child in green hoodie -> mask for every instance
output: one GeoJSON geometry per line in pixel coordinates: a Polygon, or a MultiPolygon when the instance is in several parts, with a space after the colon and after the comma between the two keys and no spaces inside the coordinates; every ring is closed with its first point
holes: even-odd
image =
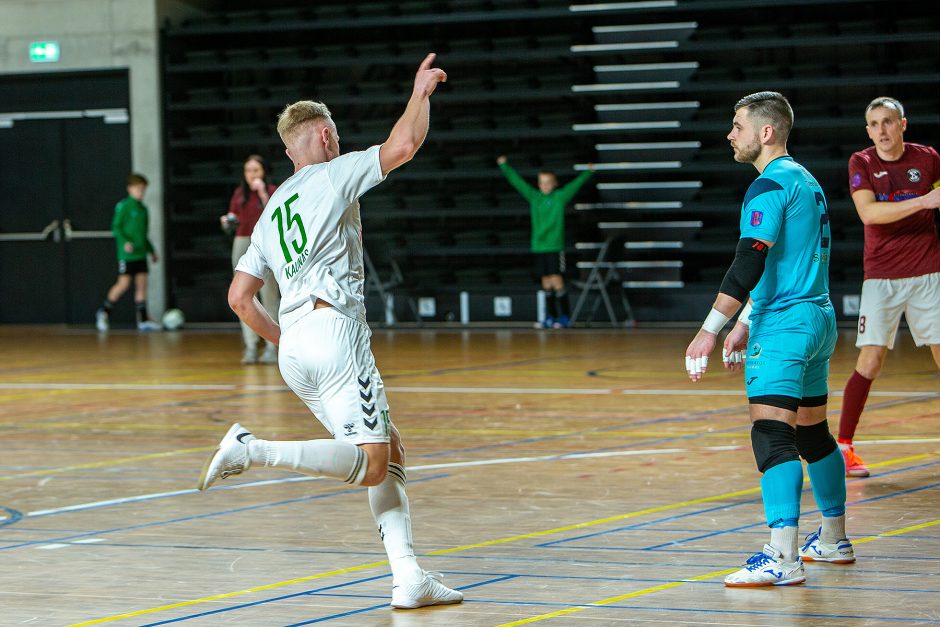
{"type": "Polygon", "coordinates": [[[106,332],[110,327],[110,314],[115,304],[128,289],[133,281],[136,311],[137,327],[139,331],[149,331],[160,330],[160,325],[150,320],[147,314],[146,303],[148,276],[147,254],[151,255],[151,260],[155,263],[159,258],[148,236],[149,218],[148,208],[141,202],[149,182],[142,174],[132,173],[127,177],[127,188],[128,196],[117,203],[112,222],[112,228],[117,248],[118,274],[116,282],[109,290],[102,307],[98,309],[96,317],[96,326],[99,331],[106,332]]]}
{"type": "Polygon", "coordinates": [[[547,295],[547,318],[542,323],[543,328],[566,328],[570,322],[570,304],[564,281],[565,264],[564,208],[593,174],[593,167],[560,188],[555,173],[545,170],[538,172],[538,188],[529,185],[510,165],[506,156],[499,156],[496,162],[509,182],[530,204],[531,226],[531,249],[534,254],[536,272],[541,278],[541,286],[547,295]]]}

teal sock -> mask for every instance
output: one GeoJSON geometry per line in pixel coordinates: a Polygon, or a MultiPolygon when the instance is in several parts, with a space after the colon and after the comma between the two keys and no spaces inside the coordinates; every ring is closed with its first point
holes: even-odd
{"type": "Polygon", "coordinates": [[[823,517],[835,517],[844,515],[846,498],[845,467],[842,452],[837,448],[821,460],[808,465],[808,472],[817,506],[823,513],[823,517]]]}
{"type": "Polygon", "coordinates": [[[794,460],[773,466],[765,472],[760,482],[766,518],[768,526],[774,527],[780,521],[798,521],[800,512],[800,501],[803,479],[802,462],[794,460]]]}

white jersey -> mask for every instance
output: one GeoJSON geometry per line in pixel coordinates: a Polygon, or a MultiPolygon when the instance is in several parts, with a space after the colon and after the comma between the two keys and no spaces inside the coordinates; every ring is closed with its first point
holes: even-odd
{"type": "Polygon", "coordinates": [[[379,157],[380,146],[376,145],[364,151],[347,153],[327,162],[304,167],[283,183],[270,198],[252,234],[250,246],[235,268],[263,280],[266,267],[272,271],[280,289],[281,299],[279,318],[282,325],[289,324],[292,318],[289,314],[318,298],[330,304],[343,314],[364,323],[366,319],[364,300],[364,275],[359,197],[384,180],[379,157]]]}

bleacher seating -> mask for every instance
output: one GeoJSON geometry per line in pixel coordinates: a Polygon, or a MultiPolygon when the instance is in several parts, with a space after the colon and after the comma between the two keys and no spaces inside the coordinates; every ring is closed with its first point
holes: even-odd
{"type": "MultiPolygon", "coordinates": [[[[876,95],[892,94],[906,103],[910,125],[908,140],[934,143],[940,129],[940,21],[933,15],[910,16],[898,3],[877,5],[849,0],[836,12],[820,1],[786,4],[723,0],[658,7],[549,0],[389,0],[304,2],[229,0],[225,10],[165,26],[163,39],[166,135],[168,139],[166,200],[167,250],[173,295],[192,321],[231,319],[224,302],[224,282],[230,272],[229,243],[217,226],[249,152],[269,156],[276,182],[292,174],[273,125],[283,105],[301,98],[322,99],[335,113],[344,150],[361,149],[382,141],[405,105],[416,63],[432,49],[451,78],[434,97],[431,132],[419,156],[362,199],[363,240],[386,287],[413,295],[487,288],[533,299],[537,288],[528,251],[528,207],[499,174],[494,157],[504,153],[529,181],[542,167],[555,170],[564,184],[589,164],[599,164],[594,180],[578,194],[567,224],[571,266],[582,265],[572,278],[584,287],[592,270],[604,270],[615,319],[684,320],[700,318],[702,303],[711,298],[731,257],[741,199],[756,171],[733,161],[726,138],[735,100],[753,91],[772,88],[789,96],[797,114],[789,149],[822,181],[832,213],[834,294],[857,293],[861,262],[861,230],[845,185],[848,154],[868,145],[861,123],[863,106],[876,95]],[[598,263],[595,250],[579,250],[574,243],[604,242],[601,222],[702,222],[673,240],[631,237],[598,263]]],[[[415,313],[399,298],[397,319],[408,320],[415,313]]],[[[383,320],[383,312],[370,301],[370,319],[383,320]]]]}

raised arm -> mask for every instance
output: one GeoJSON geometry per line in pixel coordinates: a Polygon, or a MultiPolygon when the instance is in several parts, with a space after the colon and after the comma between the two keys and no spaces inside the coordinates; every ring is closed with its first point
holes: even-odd
{"type": "Polygon", "coordinates": [[[561,193],[566,203],[572,199],[586,182],[592,177],[594,173],[593,168],[582,172],[574,179],[561,188],[561,193]]]}
{"type": "Polygon", "coordinates": [[[388,138],[380,149],[380,164],[384,175],[411,160],[420,148],[428,132],[429,122],[430,97],[440,82],[446,82],[447,76],[443,70],[431,66],[437,54],[431,52],[420,65],[415,78],[413,91],[403,114],[394,126],[388,138]]]}
{"type": "Polygon", "coordinates": [[[523,197],[530,201],[537,197],[541,194],[538,189],[526,182],[509,164],[507,157],[501,156],[497,158],[497,165],[507,180],[523,197]]]}

